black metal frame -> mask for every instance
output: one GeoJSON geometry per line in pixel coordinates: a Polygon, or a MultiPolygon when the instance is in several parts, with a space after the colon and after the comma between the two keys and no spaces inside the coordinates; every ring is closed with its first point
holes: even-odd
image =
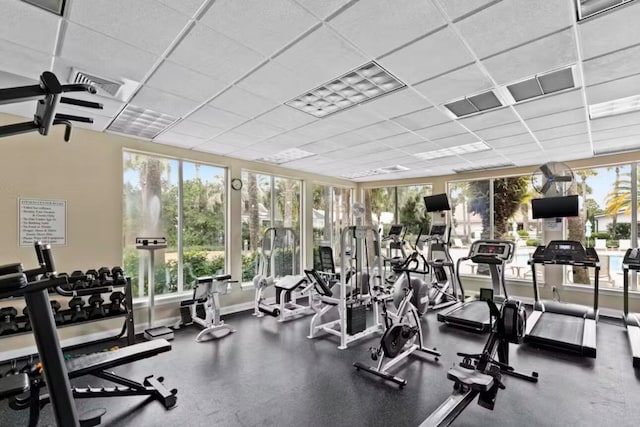
{"type": "Polygon", "coordinates": [[[640,271],[640,263],[637,263],[637,259],[631,257],[633,252],[640,250],[636,248],[630,248],[627,251],[623,260],[623,289],[624,293],[623,302],[623,322],[627,330],[628,339],[632,355],[632,366],[635,368],[640,368],[640,319],[637,313],[629,313],[629,279],[630,271],[640,271]]]}
{"type": "Polygon", "coordinates": [[[45,70],[40,77],[40,84],[28,86],[0,89],[0,105],[37,100],[36,112],[33,121],[0,126],[0,138],[38,131],[42,135],[48,135],[51,126],[62,125],[66,126],[64,138],[67,143],[70,139],[72,127],[71,121],[87,123],[93,123],[93,119],[86,117],[64,114],[56,114],[56,108],[60,103],[95,109],[102,109],[103,105],[99,103],[62,97],[63,92],[88,92],[96,95],[96,90],[93,86],[85,84],[77,84],[61,85],[55,74],[45,70]]]}

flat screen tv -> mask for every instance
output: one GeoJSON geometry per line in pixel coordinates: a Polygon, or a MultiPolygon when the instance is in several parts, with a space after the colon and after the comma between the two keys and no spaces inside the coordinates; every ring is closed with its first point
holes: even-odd
{"type": "Polygon", "coordinates": [[[555,197],[549,197],[531,200],[532,214],[533,219],[564,217],[574,217],[579,215],[578,195],[572,195],[571,196],[555,197]]]}
{"type": "Polygon", "coordinates": [[[447,195],[448,194],[443,193],[430,196],[425,196],[424,199],[425,207],[427,212],[432,212],[449,211],[450,207],[447,195]]]}

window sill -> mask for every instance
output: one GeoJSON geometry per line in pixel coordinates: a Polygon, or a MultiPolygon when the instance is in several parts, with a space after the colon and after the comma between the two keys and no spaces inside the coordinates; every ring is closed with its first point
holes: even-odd
{"type": "MultiPolygon", "coordinates": [[[[183,300],[191,298],[193,294],[191,290],[178,293],[156,295],[154,302],[156,306],[160,306],[164,305],[175,304],[183,300]]],[[[133,308],[135,309],[149,307],[149,300],[148,296],[138,298],[133,298],[133,308]]]]}

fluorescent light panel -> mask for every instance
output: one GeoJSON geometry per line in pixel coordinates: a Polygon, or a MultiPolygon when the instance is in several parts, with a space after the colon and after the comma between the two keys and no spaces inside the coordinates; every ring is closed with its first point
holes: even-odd
{"type": "Polygon", "coordinates": [[[109,125],[108,130],[134,136],[145,138],[152,139],[163,131],[178,119],[175,117],[129,104],[123,109],[113,122],[109,125]]]}
{"type": "Polygon", "coordinates": [[[579,15],[579,20],[585,19],[603,12],[634,0],[576,0],[577,7],[579,15]]]}
{"type": "Polygon", "coordinates": [[[63,15],[65,4],[65,0],[22,0],[35,6],[55,14],[60,16],[64,16],[63,15]]]}
{"type": "Polygon", "coordinates": [[[589,115],[591,119],[595,119],[640,110],[640,94],[628,97],[614,100],[592,105],[589,105],[589,115]]]}
{"type": "Polygon", "coordinates": [[[291,100],[284,104],[314,116],[320,118],[391,92],[407,86],[376,63],[377,62],[372,61],[364,65],[291,100]]]}
{"type": "Polygon", "coordinates": [[[480,141],[480,142],[445,148],[431,151],[427,152],[423,152],[414,154],[414,156],[419,158],[422,160],[432,160],[440,158],[453,156],[457,155],[483,151],[492,149],[485,143],[480,141]]]}
{"type": "Polygon", "coordinates": [[[496,164],[492,164],[478,167],[474,166],[466,167],[468,168],[463,168],[453,169],[454,173],[465,173],[479,171],[483,171],[496,169],[500,169],[509,167],[513,167],[516,165],[513,163],[500,163],[496,164]]]}
{"type": "Polygon", "coordinates": [[[393,166],[385,167],[381,168],[359,171],[342,175],[342,177],[349,179],[361,178],[371,176],[392,173],[406,171],[410,169],[404,166],[398,165],[393,166]]]}
{"type": "Polygon", "coordinates": [[[314,153],[310,152],[296,148],[292,148],[290,149],[284,150],[270,156],[259,159],[260,161],[272,163],[280,164],[305,158],[316,155],[314,153]]]}

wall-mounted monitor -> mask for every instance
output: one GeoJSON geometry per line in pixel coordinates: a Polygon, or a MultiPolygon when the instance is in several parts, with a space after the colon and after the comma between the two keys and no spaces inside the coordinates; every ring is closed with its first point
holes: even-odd
{"type": "Polygon", "coordinates": [[[447,194],[443,193],[430,196],[425,196],[424,200],[426,212],[433,212],[448,211],[450,210],[450,206],[447,194]]]}
{"type": "Polygon", "coordinates": [[[533,219],[564,217],[574,217],[579,215],[579,210],[578,195],[570,195],[572,196],[556,197],[549,197],[531,200],[532,214],[533,219]]]}

